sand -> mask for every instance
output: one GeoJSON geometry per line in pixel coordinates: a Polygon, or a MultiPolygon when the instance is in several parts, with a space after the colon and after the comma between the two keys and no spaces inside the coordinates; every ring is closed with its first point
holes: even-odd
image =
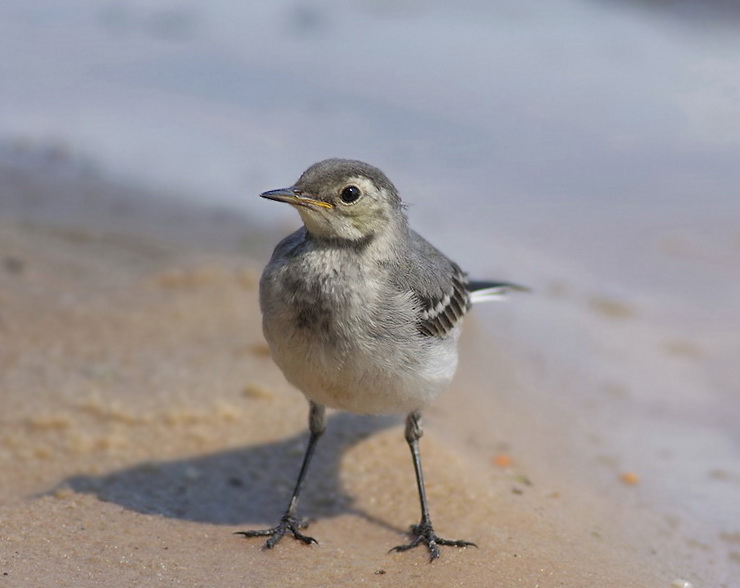
{"type": "MultiPolygon", "coordinates": [[[[35,169],[0,169],[0,395],[0,586],[343,586],[363,584],[381,586],[670,587],[676,578],[699,583],[719,554],[704,546],[672,548],[678,525],[640,503],[641,478],[622,463],[579,476],[558,467],[558,453],[597,443],[579,435],[579,423],[526,402],[526,377],[534,360],[490,341],[474,315],[465,326],[460,373],[449,393],[429,411],[422,449],[433,518],[440,535],[476,541],[478,548],[445,548],[441,559],[430,565],[425,549],[389,554],[387,549],[405,541],[404,531],[419,517],[412,467],[402,433],[402,418],[333,414],[310,475],[300,511],[313,520],[309,531],[321,544],[306,546],[287,539],[271,552],[233,532],[274,525],[286,505],[306,440],[307,405],[272,363],[260,330],[256,282],[269,250],[281,235],[264,235],[244,218],[166,201],[166,197],[106,183],[102,180],[35,169]],[[484,395],[499,408],[483,418],[477,399],[484,395]]],[[[623,308],[596,301],[603,313],[624,312],[623,308]]]]}

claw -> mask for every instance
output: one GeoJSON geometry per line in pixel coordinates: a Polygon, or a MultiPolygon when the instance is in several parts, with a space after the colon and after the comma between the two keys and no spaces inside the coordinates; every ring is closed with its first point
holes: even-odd
{"type": "Polygon", "coordinates": [[[450,540],[442,538],[436,535],[430,522],[421,522],[420,524],[411,526],[411,530],[412,540],[407,544],[396,546],[388,552],[403,552],[414,548],[423,542],[428,548],[431,562],[440,557],[441,553],[439,546],[454,546],[463,548],[469,546],[478,547],[475,543],[462,540],[450,540]]]}
{"type": "Polygon", "coordinates": [[[242,531],[235,532],[235,534],[242,535],[247,538],[254,537],[268,537],[264,547],[266,549],[271,549],[280,542],[284,535],[290,532],[294,538],[308,545],[312,543],[318,544],[318,541],[312,537],[302,534],[299,530],[305,528],[309,525],[296,517],[290,514],[286,514],[281,519],[280,523],[271,529],[242,531]]]}

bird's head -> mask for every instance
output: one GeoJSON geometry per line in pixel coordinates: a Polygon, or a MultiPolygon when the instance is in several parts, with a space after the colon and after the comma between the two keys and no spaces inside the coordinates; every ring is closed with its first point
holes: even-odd
{"type": "Polygon", "coordinates": [[[393,223],[405,221],[402,203],[395,187],[380,169],[360,161],[340,159],[328,159],[310,166],[292,187],[264,192],[261,196],[268,199],[289,203],[297,209],[309,234],[315,238],[355,242],[366,241],[381,233],[393,223]]]}

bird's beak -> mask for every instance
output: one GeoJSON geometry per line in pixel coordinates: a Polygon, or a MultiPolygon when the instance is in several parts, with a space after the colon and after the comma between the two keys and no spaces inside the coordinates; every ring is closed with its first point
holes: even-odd
{"type": "Polygon", "coordinates": [[[260,194],[261,197],[272,200],[288,203],[292,205],[303,206],[310,208],[315,206],[330,209],[335,208],[332,204],[318,199],[294,187],[272,190],[260,194]]]}

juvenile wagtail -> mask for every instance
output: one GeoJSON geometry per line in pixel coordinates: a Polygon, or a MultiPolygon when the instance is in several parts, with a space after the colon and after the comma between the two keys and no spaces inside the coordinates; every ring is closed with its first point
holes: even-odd
{"type": "Polygon", "coordinates": [[[264,192],[261,197],[292,205],[300,213],[304,226],[279,242],[260,280],[260,299],[264,333],[273,358],[286,377],[308,399],[310,436],[298,479],[287,509],[277,526],[270,529],[239,532],[247,537],[267,537],[266,548],[273,548],[287,532],[306,545],[317,541],[301,532],[304,526],[297,514],[298,500],[315,447],[326,428],[325,407],[367,414],[406,413],[405,437],[412,454],[421,508],[421,521],[411,527],[411,542],[392,549],[401,552],[425,544],[432,560],[440,556],[440,545],[467,547],[473,542],[443,539],[435,533],[429,513],[419,450],[421,410],[449,385],[457,366],[456,343],[464,316],[474,303],[495,299],[521,286],[502,282],[474,282],[453,262],[408,226],[405,207],[391,181],[378,168],[355,160],[329,159],[310,166],[292,187],[264,192]]]}

